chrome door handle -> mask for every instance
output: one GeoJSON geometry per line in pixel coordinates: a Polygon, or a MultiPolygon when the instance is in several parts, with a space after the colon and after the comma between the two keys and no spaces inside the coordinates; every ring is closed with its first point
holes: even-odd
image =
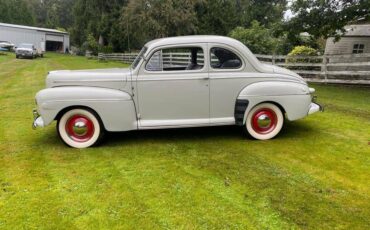
{"type": "Polygon", "coordinates": [[[209,80],[211,78],[207,77],[204,77],[203,80],[209,80]]]}

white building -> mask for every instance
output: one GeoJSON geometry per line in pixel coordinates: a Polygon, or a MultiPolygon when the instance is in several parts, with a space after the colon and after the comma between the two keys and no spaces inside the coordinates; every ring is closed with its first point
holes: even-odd
{"type": "Polygon", "coordinates": [[[26,26],[10,24],[0,23],[0,41],[7,41],[12,43],[16,46],[21,43],[30,43],[35,45],[38,49],[42,49],[44,51],[55,51],[64,52],[70,49],[70,41],[68,33],[53,29],[42,28],[26,26]]]}
{"type": "Polygon", "coordinates": [[[361,24],[357,25],[350,25],[345,27],[346,32],[344,36],[343,35],[339,41],[335,42],[333,37],[328,38],[326,42],[325,53],[329,55],[342,54],[353,54],[366,53],[370,53],[370,24],[361,24]]]}

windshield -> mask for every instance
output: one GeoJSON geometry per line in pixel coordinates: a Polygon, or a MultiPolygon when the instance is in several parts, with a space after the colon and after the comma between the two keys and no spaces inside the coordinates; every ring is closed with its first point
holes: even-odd
{"type": "Polygon", "coordinates": [[[137,66],[143,57],[144,53],[147,51],[147,47],[143,47],[136,58],[135,59],[131,66],[132,69],[136,69],[137,66]]]}
{"type": "Polygon", "coordinates": [[[31,44],[21,44],[17,47],[20,48],[27,48],[32,49],[33,47],[33,45],[31,44]]]}

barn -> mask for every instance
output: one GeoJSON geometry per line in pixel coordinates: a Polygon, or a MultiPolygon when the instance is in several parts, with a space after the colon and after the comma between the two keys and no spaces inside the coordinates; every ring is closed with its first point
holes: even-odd
{"type": "Polygon", "coordinates": [[[370,24],[360,24],[358,25],[350,25],[345,27],[346,33],[339,41],[335,42],[333,37],[328,38],[326,42],[325,54],[330,55],[343,54],[343,55],[347,54],[351,54],[370,53],[370,24]]]}
{"type": "Polygon", "coordinates": [[[35,47],[44,51],[52,51],[65,52],[70,49],[70,42],[69,33],[53,29],[33,27],[28,26],[0,23],[0,41],[5,41],[13,43],[16,46],[21,43],[31,43],[35,45],[35,47]]]}

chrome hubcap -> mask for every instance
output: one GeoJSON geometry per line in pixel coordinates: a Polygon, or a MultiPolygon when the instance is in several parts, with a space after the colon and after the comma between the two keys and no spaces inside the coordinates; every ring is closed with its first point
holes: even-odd
{"type": "Polygon", "coordinates": [[[73,124],[73,131],[76,135],[81,136],[85,135],[87,132],[87,126],[85,122],[81,121],[78,121],[73,124]]]}
{"type": "Polygon", "coordinates": [[[271,124],[271,118],[265,114],[263,114],[259,116],[257,120],[257,122],[258,126],[262,128],[266,128],[270,126],[271,124]]]}
{"type": "Polygon", "coordinates": [[[266,134],[272,132],[275,128],[277,124],[277,118],[275,112],[271,109],[267,108],[263,108],[258,110],[253,114],[252,121],[252,128],[259,134],[266,134]]]}

